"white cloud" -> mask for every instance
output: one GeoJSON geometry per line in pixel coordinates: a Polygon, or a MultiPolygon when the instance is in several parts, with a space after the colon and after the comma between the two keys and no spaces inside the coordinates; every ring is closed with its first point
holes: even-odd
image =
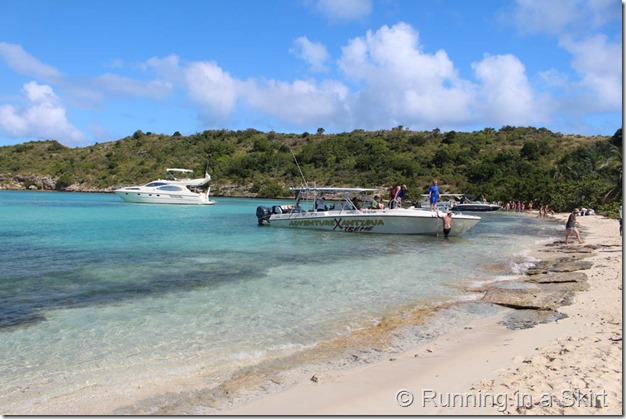
{"type": "Polygon", "coordinates": [[[173,53],[163,58],[155,57],[150,58],[143,66],[144,69],[151,69],[155,71],[158,76],[174,83],[184,82],[184,75],[181,66],[179,57],[173,53]]]}
{"type": "Polygon", "coordinates": [[[297,57],[302,59],[309,64],[311,71],[318,72],[323,72],[327,71],[326,62],[329,58],[329,54],[324,44],[311,42],[307,37],[303,36],[298,38],[294,42],[294,47],[289,51],[297,57]]]}
{"type": "Polygon", "coordinates": [[[220,68],[217,64],[210,62],[193,62],[183,69],[185,87],[190,98],[200,106],[200,114],[202,119],[212,123],[226,119],[231,115],[235,108],[238,92],[238,81],[229,74],[220,68]]]}
{"type": "Polygon", "coordinates": [[[621,7],[613,0],[561,0],[557,1],[535,0],[518,0],[513,10],[512,17],[517,28],[524,33],[542,33],[559,35],[564,32],[578,32],[591,31],[613,19],[621,19],[621,7]]]}
{"type": "Polygon", "coordinates": [[[113,92],[133,96],[139,96],[153,98],[160,98],[166,96],[171,93],[172,87],[171,83],[160,80],[155,80],[148,82],[144,82],[121,76],[114,74],[109,73],[99,76],[95,81],[97,86],[113,92]]]}
{"type": "Polygon", "coordinates": [[[38,78],[45,81],[50,82],[60,79],[61,75],[57,69],[49,65],[42,63],[40,60],[28,53],[19,45],[0,42],[0,54],[5,60],[10,68],[21,75],[38,78]]]}
{"type": "Polygon", "coordinates": [[[480,92],[477,98],[476,105],[483,120],[501,124],[514,125],[521,125],[542,120],[545,115],[545,109],[541,109],[527,78],[524,66],[516,56],[508,55],[486,56],[481,62],[471,64],[480,85],[480,92]]]}
{"type": "Polygon", "coordinates": [[[368,16],[372,10],[372,0],[316,0],[314,7],[315,9],[329,19],[335,21],[340,21],[359,20],[368,16]]]}
{"type": "Polygon", "coordinates": [[[376,32],[367,31],[366,36],[353,39],[343,48],[339,66],[348,78],[365,86],[351,99],[350,106],[356,125],[367,129],[376,129],[401,124],[416,129],[442,123],[453,124],[467,120],[470,116],[470,104],[473,92],[473,86],[459,78],[452,62],[444,51],[440,50],[433,54],[425,53],[419,43],[419,34],[410,26],[404,23],[400,23],[391,27],[383,26],[376,32]]]}
{"type": "Polygon", "coordinates": [[[29,82],[23,86],[23,92],[27,103],[21,108],[9,105],[0,105],[0,129],[13,138],[24,137],[33,137],[33,139],[56,139],[62,142],[79,143],[84,140],[84,135],[75,127],[68,122],[65,109],[58,99],[51,87],[47,85],[41,85],[35,82],[29,82]]]}
{"type": "Polygon", "coordinates": [[[558,46],[572,55],[571,68],[575,73],[562,70],[549,69],[538,74],[539,78],[550,88],[556,88],[555,94],[560,96],[559,110],[569,115],[579,115],[583,112],[593,113],[614,112],[622,109],[622,64],[620,59],[622,55],[621,37],[612,42],[601,30],[604,25],[620,22],[622,15],[622,4],[611,0],[564,0],[558,1],[530,0],[518,0],[511,15],[520,32],[528,34],[546,34],[558,39],[558,46]]]}
{"type": "Polygon", "coordinates": [[[597,35],[580,40],[575,40],[569,37],[563,37],[560,45],[573,55],[572,67],[581,78],[577,85],[581,87],[585,98],[579,103],[591,105],[601,111],[620,109],[622,102],[622,64],[616,60],[622,56],[622,45],[617,43],[611,43],[605,35],[597,35]]]}
{"type": "Polygon", "coordinates": [[[292,83],[288,83],[274,80],[261,81],[249,80],[242,90],[243,97],[251,108],[289,124],[295,124],[302,127],[328,125],[339,126],[347,117],[344,105],[349,93],[347,87],[340,82],[328,80],[321,82],[297,80],[292,83]]]}

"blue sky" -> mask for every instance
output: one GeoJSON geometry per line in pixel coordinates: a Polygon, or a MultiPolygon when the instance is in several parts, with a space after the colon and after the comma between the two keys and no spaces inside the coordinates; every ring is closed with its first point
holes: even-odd
{"type": "Polygon", "coordinates": [[[0,0],[0,146],[53,138],[70,147],[117,140],[137,131],[188,135],[212,129],[276,131],[280,133],[349,132],[356,129],[377,130],[401,126],[412,130],[471,131],[508,125],[544,127],[564,134],[611,135],[622,125],[622,3],[615,0],[207,0],[0,0]]]}

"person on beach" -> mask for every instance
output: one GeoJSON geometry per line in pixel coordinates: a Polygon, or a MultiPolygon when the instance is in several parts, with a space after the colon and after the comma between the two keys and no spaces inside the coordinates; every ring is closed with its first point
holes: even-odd
{"type": "Polygon", "coordinates": [[[449,210],[445,215],[441,216],[439,212],[437,214],[438,218],[442,218],[444,238],[447,238],[451,230],[452,224],[452,214],[449,210]]]}
{"type": "Polygon", "coordinates": [[[577,207],[569,216],[566,225],[566,231],[567,229],[565,240],[565,244],[568,244],[569,237],[572,233],[575,234],[579,244],[582,244],[583,242],[580,237],[580,234],[577,227],[578,223],[576,218],[579,211],[577,207]]]}
{"type": "Polygon", "coordinates": [[[429,187],[428,194],[429,192],[430,210],[432,211],[436,210],[437,204],[439,197],[439,189],[437,185],[437,180],[433,180],[433,185],[429,187]]]}

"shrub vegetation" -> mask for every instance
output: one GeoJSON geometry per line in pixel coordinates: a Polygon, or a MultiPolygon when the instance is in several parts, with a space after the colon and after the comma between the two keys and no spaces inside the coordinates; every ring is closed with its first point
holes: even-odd
{"type": "Polygon", "coordinates": [[[407,184],[409,199],[416,199],[427,190],[433,179],[437,179],[442,192],[470,194],[494,201],[518,200],[549,204],[557,211],[568,211],[577,206],[591,207],[600,212],[615,214],[622,200],[622,131],[620,127],[613,136],[568,136],[542,128],[505,126],[498,130],[491,128],[470,132],[412,131],[400,126],[390,130],[368,131],[358,130],[327,135],[322,127],[314,134],[264,133],[254,129],[242,131],[210,130],[184,137],[177,130],[172,136],[137,130],[131,136],[115,141],[79,148],[69,148],[56,141],[29,142],[13,146],[0,147],[0,176],[6,179],[36,175],[55,178],[58,190],[78,183],[78,189],[110,190],[116,187],[141,183],[164,176],[166,167],[190,168],[199,176],[207,170],[213,178],[213,189],[217,195],[235,190],[248,196],[271,197],[289,197],[289,187],[303,184],[295,158],[308,182],[320,186],[371,187],[388,189],[397,184],[407,184]]]}

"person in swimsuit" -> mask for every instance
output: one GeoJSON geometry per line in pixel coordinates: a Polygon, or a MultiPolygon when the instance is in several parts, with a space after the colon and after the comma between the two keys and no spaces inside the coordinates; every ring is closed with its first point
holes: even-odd
{"type": "Polygon", "coordinates": [[[580,234],[577,227],[578,223],[576,217],[579,212],[579,210],[577,207],[569,216],[566,225],[566,231],[567,229],[565,240],[565,244],[568,244],[568,240],[571,234],[575,234],[579,244],[582,244],[583,242],[580,237],[580,234]]]}
{"type": "Polygon", "coordinates": [[[441,218],[443,223],[443,227],[444,237],[447,239],[452,227],[452,214],[449,210],[445,215],[441,216],[439,213],[437,214],[438,218],[441,218]]]}

